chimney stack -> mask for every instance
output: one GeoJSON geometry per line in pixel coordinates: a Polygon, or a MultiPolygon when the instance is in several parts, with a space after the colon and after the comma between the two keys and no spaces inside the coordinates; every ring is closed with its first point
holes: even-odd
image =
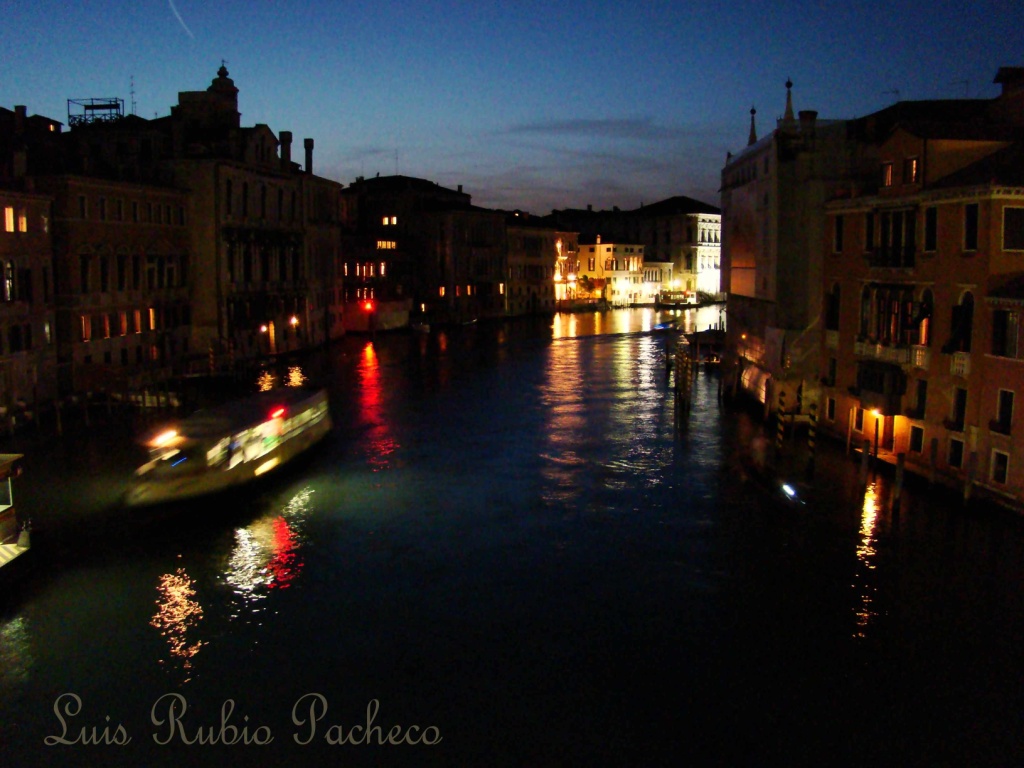
{"type": "Polygon", "coordinates": [[[291,146],[293,138],[292,132],[288,131],[280,131],[279,139],[281,154],[281,161],[282,169],[286,171],[290,169],[291,161],[291,146]]]}
{"type": "Polygon", "coordinates": [[[313,173],[313,156],[314,140],[311,138],[304,138],[305,160],[305,169],[306,173],[311,174],[313,173]]]}

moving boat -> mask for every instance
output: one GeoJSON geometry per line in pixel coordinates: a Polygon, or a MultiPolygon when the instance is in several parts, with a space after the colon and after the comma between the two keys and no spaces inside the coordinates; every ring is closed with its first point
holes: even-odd
{"type": "Polygon", "coordinates": [[[250,482],[300,455],[324,438],[332,428],[326,391],[301,388],[286,388],[261,393],[214,408],[201,410],[148,436],[144,441],[150,452],[150,460],[137,469],[124,499],[126,506],[144,506],[205,495],[250,482]]]}

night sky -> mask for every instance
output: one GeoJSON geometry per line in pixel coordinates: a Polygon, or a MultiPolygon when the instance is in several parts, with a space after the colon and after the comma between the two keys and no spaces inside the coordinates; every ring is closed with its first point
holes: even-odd
{"type": "Polygon", "coordinates": [[[179,92],[206,89],[224,58],[239,92],[242,125],[262,124],[316,140],[314,171],[347,184],[357,176],[401,174],[425,178],[453,188],[461,183],[477,205],[545,212],[557,207],[631,208],[681,193],[718,205],[719,174],[727,153],[746,146],[750,106],[756,106],[759,135],[770,129],[785,107],[785,81],[792,78],[795,110],[815,109],[820,119],[855,118],[901,99],[994,97],[999,90],[991,81],[1000,66],[1024,66],[1024,4],[1021,0],[852,2],[618,2],[561,0],[504,2],[306,2],[147,0],[80,3],[14,0],[0,27],[4,65],[0,79],[0,105],[66,121],[68,98],[121,97],[130,112],[132,77],[137,115],[167,115],[179,92]]]}

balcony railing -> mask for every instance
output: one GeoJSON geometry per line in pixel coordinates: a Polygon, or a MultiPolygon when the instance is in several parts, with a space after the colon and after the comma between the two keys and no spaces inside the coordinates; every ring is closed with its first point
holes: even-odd
{"type": "Polygon", "coordinates": [[[888,345],[875,342],[855,341],[854,349],[855,355],[908,366],[911,362],[911,348],[903,345],[888,345]]]}
{"type": "Polygon", "coordinates": [[[929,347],[914,344],[911,348],[911,364],[917,368],[928,370],[930,366],[931,351],[929,347]]]}
{"type": "Polygon", "coordinates": [[[970,374],[970,353],[964,352],[953,352],[950,371],[953,376],[966,377],[970,374]]]}

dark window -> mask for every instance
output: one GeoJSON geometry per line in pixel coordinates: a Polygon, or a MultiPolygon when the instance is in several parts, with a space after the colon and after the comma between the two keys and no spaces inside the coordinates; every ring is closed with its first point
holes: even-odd
{"type": "Polygon", "coordinates": [[[875,220],[873,212],[868,212],[865,216],[865,251],[871,251],[874,246],[874,226],[875,220]]]}
{"type": "Polygon", "coordinates": [[[228,179],[225,186],[225,212],[230,215],[232,213],[233,197],[233,190],[232,181],[228,179]]]}
{"type": "Polygon", "coordinates": [[[833,287],[831,291],[826,297],[826,303],[825,324],[826,330],[839,331],[840,307],[840,287],[837,282],[833,287]]]}
{"type": "Polygon", "coordinates": [[[993,315],[992,354],[1000,357],[1017,358],[1018,348],[1019,314],[1008,310],[994,310],[993,315]]]}
{"type": "Polygon", "coordinates": [[[963,454],[964,444],[962,440],[956,439],[951,439],[949,446],[949,465],[952,467],[958,468],[962,466],[963,462],[963,454]]]}
{"type": "Polygon", "coordinates": [[[1001,451],[993,451],[992,458],[992,480],[997,483],[1002,484],[1006,484],[1008,477],[1009,454],[1001,451]]]}
{"type": "Polygon", "coordinates": [[[833,251],[840,254],[843,250],[844,218],[842,215],[838,215],[835,217],[834,230],[834,236],[833,251]]]}
{"type": "Polygon", "coordinates": [[[826,401],[826,418],[830,421],[834,421],[835,419],[836,402],[834,398],[829,397],[826,401]]]}
{"type": "Polygon", "coordinates": [[[966,389],[958,387],[954,389],[951,418],[947,426],[954,431],[964,431],[966,414],[967,396],[968,394],[966,389]]]}
{"type": "Polygon", "coordinates": [[[916,453],[921,453],[923,450],[923,441],[924,431],[922,427],[918,426],[911,426],[910,431],[910,438],[909,451],[916,453]]]}
{"type": "Polygon", "coordinates": [[[1024,250],[1024,208],[1004,208],[1003,236],[1003,250],[1024,250]]]}
{"type": "Polygon", "coordinates": [[[89,256],[84,255],[80,257],[80,283],[81,293],[84,294],[88,293],[89,289],[89,274],[90,260],[89,256]]]}
{"type": "Polygon", "coordinates": [[[927,252],[934,252],[937,248],[937,208],[933,206],[925,209],[924,249],[927,252]]]}
{"type": "Polygon", "coordinates": [[[855,409],[854,422],[854,429],[859,432],[863,431],[864,411],[862,408],[858,407],[855,409]]]}
{"type": "Polygon", "coordinates": [[[953,307],[951,315],[951,337],[943,349],[943,353],[950,354],[957,352],[970,352],[973,327],[973,295],[967,292],[962,299],[960,304],[953,307]]]}
{"type": "Polygon", "coordinates": [[[964,212],[964,249],[972,251],[977,250],[978,246],[979,216],[979,207],[977,203],[965,205],[964,212]]]}
{"type": "Polygon", "coordinates": [[[997,417],[994,424],[990,425],[993,430],[1006,434],[1010,434],[1013,413],[1014,399],[1014,391],[1000,389],[997,398],[997,417]]]}

